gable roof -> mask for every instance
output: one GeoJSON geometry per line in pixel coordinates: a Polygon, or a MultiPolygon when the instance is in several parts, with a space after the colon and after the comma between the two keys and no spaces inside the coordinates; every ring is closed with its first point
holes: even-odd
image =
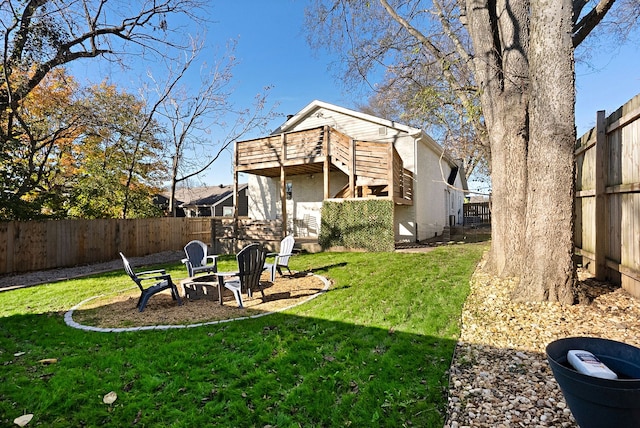
{"type": "Polygon", "coordinates": [[[335,111],[342,114],[350,116],[379,125],[400,130],[408,134],[413,135],[421,133],[420,129],[407,126],[397,122],[385,119],[332,104],[318,100],[314,100],[297,113],[286,120],[273,134],[278,134],[287,131],[308,117],[313,114],[313,112],[322,108],[335,111]]]}
{"type": "MultiPolygon", "coordinates": [[[[233,185],[220,185],[218,186],[209,186],[186,188],[177,189],[175,194],[176,206],[180,207],[195,206],[214,206],[233,196],[233,185]]],[[[238,184],[238,193],[245,189],[248,185],[247,183],[238,184]]],[[[162,196],[169,197],[168,192],[164,192],[162,196]]]]}

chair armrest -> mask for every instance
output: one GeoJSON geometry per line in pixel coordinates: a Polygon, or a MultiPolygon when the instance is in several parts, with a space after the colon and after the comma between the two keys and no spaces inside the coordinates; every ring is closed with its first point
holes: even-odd
{"type": "Polygon", "coordinates": [[[237,271],[231,271],[227,272],[216,272],[215,275],[220,276],[238,276],[239,274],[239,272],[237,271]]]}
{"type": "Polygon", "coordinates": [[[215,263],[217,261],[218,255],[207,255],[205,259],[205,263],[209,260],[210,260],[215,263]]]}
{"type": "Polygon", "coordinates": [[[140,276],[138,273],[138,278],[140,281],[155,280],[160,280],[158,279],[167,280],[171,282],[172,282],[170,274],[166,274],[154,275],[150,276],[146,275],[147,276],[140,276]]]}
{"type": "Polygon", "coordinates": [[[136,274],[138,277],[148,275],[155,275],[160,274],[162,275],[166,274],[166,270],[164,269],[160,269],[158,270],[152,270],[148,271],[138,272],[136,274]]]}

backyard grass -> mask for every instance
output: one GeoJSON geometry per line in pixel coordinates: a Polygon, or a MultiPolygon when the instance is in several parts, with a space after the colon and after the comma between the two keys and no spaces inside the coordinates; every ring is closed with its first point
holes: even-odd
{"type": "MultiPolygon", "coordinates": [[[[469,290],[469,278],[487,245],[467,244],[439,248],[429,253],[324,253],[295,256],[290,263],[293,270],[309,270],[334,282],[329,291],[311,301],[287,311],[255,319],[185,329],[112,333],[87,332],[65,326],[63,313],[86,298],[131,287],[131,280],[121,271],[0,293],[0,426],[12,426],[15,418],[27,413],[35,415],[28,426],[65,427],[101,426],[180,427],[222,426],[227,427],[403,427],[443,427],[445,417],[449,367],[458,335],[461,309],[469,290]],[[103,396],[112,391],[118,395],[115,403],[103,404],[103,396]],[[46,359],[56,359],[53,363],[40,362],[46,359]]],[[[185,277],[184,266],[176,264],[163,265],[176,279],[185,277]]],[[[233,257],[222,258],[220,270],[233,269],[233,257]]]]}

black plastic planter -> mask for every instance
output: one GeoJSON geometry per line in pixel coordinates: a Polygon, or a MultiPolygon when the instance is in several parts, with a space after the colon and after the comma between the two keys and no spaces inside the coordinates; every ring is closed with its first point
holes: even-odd
{"type": "Polygon", "coordinates": [[[629,427],[640,428],[640,349],[624,343],[600,338],[582,337],[573,337],[558,340],[551,343],[546,348],[547,358],[555,378],[577,423],[582,428],[629,427]],[[590,351],[618,375],[618,379],[603,379],[582,374],[573,369],[567,361],[567,352],[573,349],[590,351]]]}

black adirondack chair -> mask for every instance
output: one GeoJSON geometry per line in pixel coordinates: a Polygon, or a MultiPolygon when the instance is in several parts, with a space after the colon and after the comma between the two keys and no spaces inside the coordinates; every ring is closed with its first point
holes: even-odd
{"type": "Polygon", "coordinates": [[[187,268],[188,276],[193,277],[200,273],[213,273],[217,272],[217,255],[209,255],[207,245],[199,240],[192,240],[183,248],[187,257],[181,260],[187,268]]]}
{"type": "Polygon", "coordinates": [[[177,300],[178,305],[183,305],[177,289],[170,276],[165,270],[157,270],[140,272],[138,273],[134,272],[125,256],[120,251],[120,255],[123,261],[125,271],[138,286],[141,291],[141,295],[136,306],[141,313],[143,311],[150,297],[164,290],[170,289],[173,300],[177,300]],[[143,282],[147,284],[153,282],[153,285],[147,286],[143,285],[143,282]]]}
{"type": "Polygon", "coordinates": [[[261,275],[264,269],[264,265],[266,257],[266,253],[260,244],[254,243],[246,246],[238,253],[236,257],[238,264],[238,274],[236,279],[225,281],[224,287],[231,290],[233,292],[239,307],[243,307],[242,297],[241,295],[244,290],[251,298],[252,290],[259,289],[264,299],[264,292],[260,280],[261,275]]]}

